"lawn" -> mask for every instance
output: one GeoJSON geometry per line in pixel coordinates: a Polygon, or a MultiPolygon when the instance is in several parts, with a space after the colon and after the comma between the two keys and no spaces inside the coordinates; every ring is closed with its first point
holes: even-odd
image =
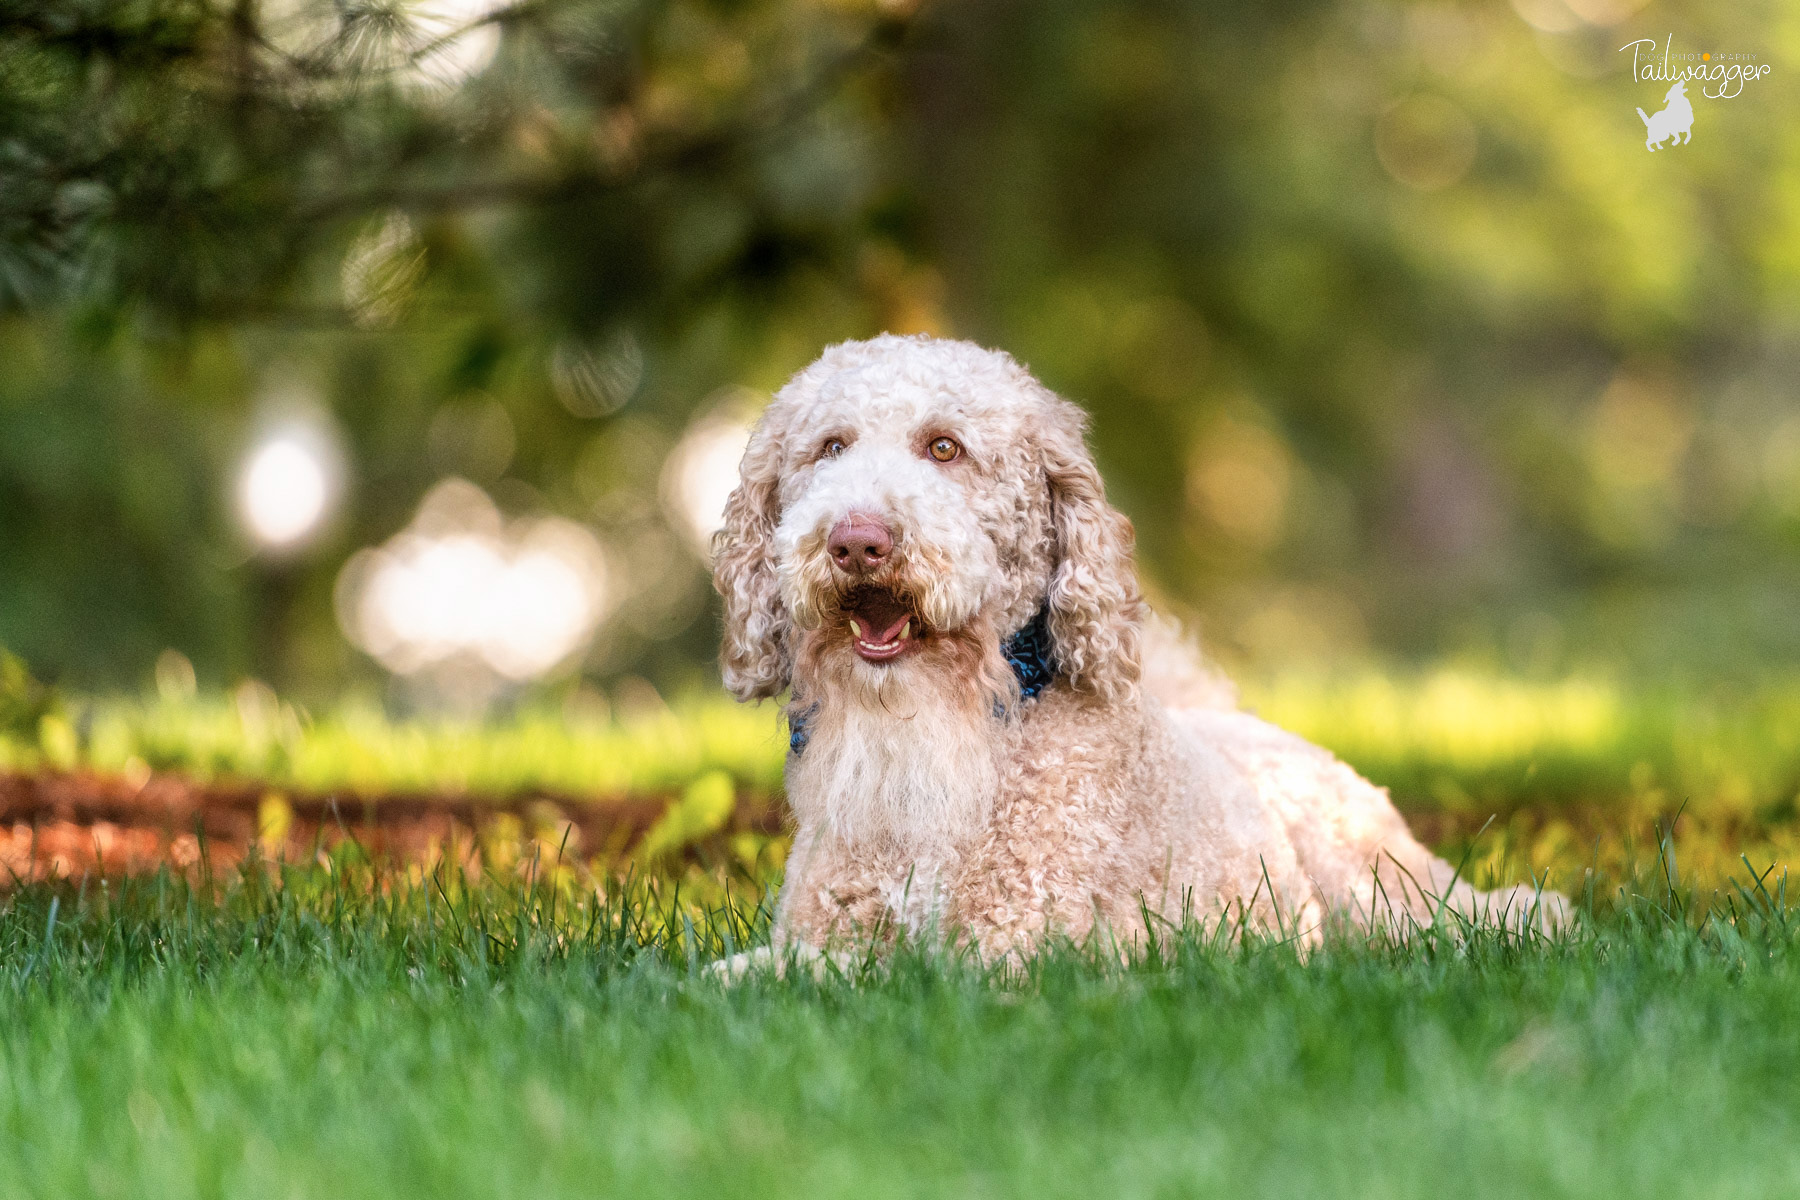
{"type": "MultiPolygon", "coordinates": [[[[542,839],[496,863],[377,863],[349,842],[298,865],[177,873],[14,886],[0,897],[0,1195],[194,1197],[680,1195],[1536,1196],[1785,1194],[1800,1165],[1800,929],[1786,891],[1800,763],[1800,685],[1778,680],[1727,695],[1632,690],[1595,679],[1538,683],[1440,672],[1262,682],[1248,700],[1391,785],[1412,822],[1481,883],[1548,870],[1584,915],[1557,940],[1431,933],[1402,944],[1337,941],[1306,956],[1279,942],[1225,943],[1199,929],[1167,933],[1124,965],[1091,946],[1055,946],[1012,975],[916,946],[839,975],[718,983],[704,964],[765,937],[779,857],[629,856],[567,868],[542,839]]],[[[0,741],[0,770],[241,781],[276,792],[562,797],[601,806],[663,796],[666,838],[705,832],[683,816],[777,787],[781,740],[774,712],[700,700],[623,720],[537,709],[486,726],[391,720],[364,706],[311,715],[253,689],[226,698],[71,700],[0,741]]]]}
{"type": "Polygon", "coordinates": [[[1556,942],[1423,937],[1406,946],[1339,943],[1302,959],[1280,944],[1222,945],[1192,930],[1123,966],[1077,947],[1056,947],[1011,978],[918,948],[846,977],[758,979],[727,989],[699,968],[725,935],[754,937],[762,918],[749,897],[709,913],[640,887],[597,899],[524,884],[368,887],[369,875],[309,871],[274,888],[258,873],[203,894],[174,879],[15,893],[1,913],[0,1194],[11,1196],[305,1197],[687,1195],[1527,1196],[1784,1195],[1800,1167],[1800,960],[1783,906],[1753,888],[1706,917],[1677,888],[1610,895],[1574,935],[1556,942]]]}

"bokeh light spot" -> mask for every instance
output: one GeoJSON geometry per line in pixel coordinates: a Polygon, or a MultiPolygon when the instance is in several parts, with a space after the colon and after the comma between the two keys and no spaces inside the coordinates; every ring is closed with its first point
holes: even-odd
{"type": "Polygon", "coordinates": [[[609,609],[604,553],[591,531],[571,521],[548,517],[505,523],[485,493],[465,480],[451,478],[429,492],[412,524],[385,544],[359,553],[344,566],[337,589],[339,623],[350,641],[396,674],[410,675],[453,661],[476,664],[504,680],[521,682],[547,674],[582,651],[609,609]]]}
{"type": "Polygon", "coordinates": [[[1454,184],[1465,175],[1475,159],[1478,133],[1468,115],[1453,102],[1441,96],[1422,94],[1399,100],[1383,114],[1376,125],[1375,144],[1377,156],[1385,170],[1396,180],[1419,191],[1436,191],[1454,184]]]}
{"type": "Polygon", "coordinates": [[[331,489],[329,466],[322,454],[299,436],[278,434],[259,445],[248,458],[240,476],[239,493],[241,516],[250,535],[261,544],[275,549],[296,545],[317,529],[327,512],[331,489]]]}
{"type": "Polygon", "coordinates": [[[669,456],[663,476],[664,499],[703,553],[708,552],[713,534],[722,527],[726,504],[738,481],[738,469],[749,440],[750,427],[743,420],[717,412],[696,422],[669,456]]]}

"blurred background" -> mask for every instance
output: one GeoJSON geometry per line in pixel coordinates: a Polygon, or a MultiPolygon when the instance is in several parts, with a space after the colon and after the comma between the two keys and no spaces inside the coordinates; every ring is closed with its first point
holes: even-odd
{"type": "Polygon", "coordinates": [[[716,688],[717,610],[703,556],[758,406],[829,342],[888,330],[945,333],[1008,349],[1093,415],[1093,441],[1115,501],[1136,521],[1148,587],[1238,672],[1448,660],[1545,680],[1584,671],[1729,683],[1800,664],[1800,406],[1799,10],[1771,3],[1052,0],[646,0],[0,0],[0,642],[62,687],[191,693],[255,679],[304,700],[364,690],[395,710],[487,710],[536,696],[650,697],[716,688]],[[1643,37],[1773,67],[1729,100],[1699,96],[1691,144],[1647,154],[1637,108],[1660,109],[1666,83],[1634,81],[1628,43],[1643,37]]]}

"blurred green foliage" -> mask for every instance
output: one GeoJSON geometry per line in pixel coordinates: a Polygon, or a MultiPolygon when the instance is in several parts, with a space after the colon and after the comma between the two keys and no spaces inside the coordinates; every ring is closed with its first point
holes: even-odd
{"type": "Polygon", "coordinates": [[[599,801],[663,797],[700,789],[690,815],[701,826],[714,818],[719,779],[768,796],[779,789],[786,742],[774,708],[733,705],[719,697],[616,718],[572,708],[540,708],[489,722],[434,718],[391,720],[376,705],[352,700],[316,716],[279,701],[266,689],[251,683],[233,694],[174,701],[113,698],[82,706],[76,722],[59,721],[27,733],[0,737],[0,770],[33,770],[46,765],[87,768],[130,776],[153,770],[175,771],[199,780],[258,781],[320,795],[347,789],[372,798],[396,793],[513,796],[542,792],[599,801]]]}
{"type": "Polygon", "coordinates": [[[24,661],[16,655],[0,648],[0,737],[29,739],[37,735],[41,722],[57,708],[57,697],[54,691],[35,678],[24,661]]]}
{"type": "MultiPolygon", "coordinates": [[[[1583,820],[1595,813],[1612,813],[1620,822],[1683,819],[1757,831],[1792,826],[1800,807],[1800,678],[1773,675],[1753,687],[1651,688],[1597,675],[1536,682],[1464,669],[1439,668],[1424,672],[1281,673],[1249,684],[1243,696],[1250,710],[1337,753],[1365,776],[1388,788],[1404,812],[1448,820],[1447,829],[1477,826],[1489,816],[1583,820]]],[[[611,713],[585,703],[541,705],[483,721],[437,717],[391,718],[370,701],[351,699],[314,713],[280,700],[262,684],[248,683],[231,694],[68,701],[69,714],[0,735],[0,772],[60,765],[136,777],[171,770],[200,781],[254,781],[322,796],[346,789],[365,797],[451,793],[504,798],[545,794],[597,802],[679,797],[660,836],[676,842],[722,823],[736,794],[773,795],[780,787],[788,739],[775,706],[743,706],[710,691],[666,707],[611,713]]]]}
{"type": "Polygon", "coordinates": [[[457,474],[485,487],[510,515],[556,512],[596,528],[616,560],[621,605],[583,665],[589,676],[646,675],[667,691],[703,681],[714,640],[702,562],[663,500],[662,460],[694,415],[750,405],[833,340],[889,329],[951,332],[1008,348],[1094,413],[1094,440],[1115,497],[1136,521],[1152,589],[1238,663],[1446,653],[1534,675],[1597,666],[1741,676],[1800,652],[1789,599],[1800,576],[1800,418],[1789,399],[1800,347],[1800,141],[1791,123],[1800,27],[1779,5],[1390,3],[1384,0],[866,4],[853,0],[534,0],[505,7],[307,0],[0,0],[0,642],[81,687],[143,683],[164,648],[180,650],[214,686],[253,674],[310,697],[380,676],[337,632],[331,590],[347,557],[401,529],[432,482],[457,474]],[[297,408],[322,410],[344,447],[347,492],[322,536],[286,556],[254,550],[232,512],[233,475],[260,429],[297,408]],[[1681,49],[1752,53],[1775,69],[1733,100],[1700,100],[1692,145],[1648,155],[1634,107],[1659,108],[1663,85],[1634,82],[1620,44],[1667,35],[1681,49]]]}

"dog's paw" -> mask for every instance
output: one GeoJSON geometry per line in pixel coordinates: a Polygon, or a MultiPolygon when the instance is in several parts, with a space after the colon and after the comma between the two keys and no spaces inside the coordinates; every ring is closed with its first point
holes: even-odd
{"type": "Polygon", "coordinates": [[[707,974],[727,984],[734,984],[752,975],[768,974],[778,979],[786,978],[791,971],[803,972],[820,981],[834,974],[848,974],[857,961],[854,955],[842,952],[827,952],[804,943],[790,942],[779,947],[766,946],[736,954],[708,965],[705,969],[707,974]]]}
{"type": "Polygon", "coordinates": [[[784,973],[781,959],[776,956],[772,947],[761,947],[756,949],[738,953],[710,964],[705,969],[707,974],[727,984],[736,983],[754,972],[773,971],[778,978],[784,973]]]}

